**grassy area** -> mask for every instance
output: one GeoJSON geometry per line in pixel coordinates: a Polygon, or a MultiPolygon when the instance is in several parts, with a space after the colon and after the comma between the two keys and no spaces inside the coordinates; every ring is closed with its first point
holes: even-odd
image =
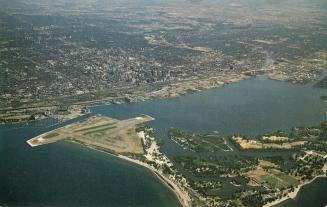
{"type": "Polygon", "coordinates": [[[273,189],[277,189],[275,188],[281,189],[290,188],[290,187],[298,185],[298,183],[297,179],[292,176],[286,174],[276,169],[271,169],[267,170],[261,169],[254,169],[256,170],[248,171],[247,176],[253,181],[259,185],[266,185],[268,188],[273,189]]]}
{"type": "Polygon", "coordinates": [[[110,126],[118,123],[116,122],[112,122],[114,123],[108,123],[96,126],[84,128],[76,130],[74,131],[77,132],[82,132],[94,129],[96,129],[106,126],[110,126]]]}
{"type": "Polygon", "coordinates": [[[14,123],[23,121],[34,120],[34,116],[28,115],[18,115],[14,116],[0,116],[0,124],[1,122],[6,123],[14,123]]]}
{"type": "Polygon", "coordinates": [[[54,133],[50,133],[44,136],[43,138],[45,139],[52,138],[56,137],[60,135],[59,133],[53,132],[54,133]]]}
{"type": "MultiPolygon", "coordinates": [[[[103,132],[111,129],[117,128],[117,126],[109,126],[107,127],[106,127],[90,131],[83,133],[83,135],[87,135],[90,134],[103,132]]],[[[95,128],[97,128],[96,126],[95,128]]]]}
{"type": "Polygon", "coordinates": [[[287,141],[283,142],[279,140],[274,140],[273,142],[270,138],[269,142],[265,141],[266,142],[261,142],[264,140],[253,140],[238,136],[233,136],[231,140],[232,141],[243,150],[289,150],[299,148],[304,145],[308,142],[306,140],[292,141],[287,141]]]}
{"type": "Polygon", "coordinates": [[[217,133],[209,134],[202,134],[194,133],[172,128],[168,132],[169,137],[176,142],[182,147],[196,152],[212,152],[223,151],[227,151],[230,149],[223,138],[217,133]]]}

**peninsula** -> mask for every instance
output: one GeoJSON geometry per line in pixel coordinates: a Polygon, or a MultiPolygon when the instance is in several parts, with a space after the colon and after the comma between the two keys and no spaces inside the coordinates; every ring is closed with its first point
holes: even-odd
{"type": "Polygon", "coordinates": [[[179,175],[168,158],[159,151],[159,147],[153,137],[150,137],[152,129],[149,129],[141,124],[154,120],[155,119],[147,115],[123,120],[114,119],[110,117],[97,115],[98,116],[93,116],[82,121],[76,122],[54,130],[45,133],[28,140],[27,142],[31,147],[35,147],[46,144],[49,144],[64,140],[70,141],[78,144],[113,155],[117,157],[142,166],[150,170],[172,190],[176,195],[182,206],[186,207],[190,205],[191,200],[187,192],[184,188],[185,179],[179,175]]]}

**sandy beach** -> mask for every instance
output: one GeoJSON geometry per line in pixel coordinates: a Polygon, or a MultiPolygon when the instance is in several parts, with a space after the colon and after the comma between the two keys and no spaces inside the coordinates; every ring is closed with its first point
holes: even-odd
{"type": "Polygon", "coordinates": [[[153,167],[149,165],[138,160],[135,160],[128,157],[122,155],[118,155],[117,157],[134,163],[142,166],[149,169],[152,172],[162,181],[175,193],[179,201],[183,207],[187,207],[191,205],[190,204],[191,201],[188,194],[181,189],[181,188],[168,178],[166,177],[159,171],[153,167]]]}
{"type": "Polygon", "coordinates": [[[121,155],[117,155],[104,151],[101,150],[88,145],[85,145],[74,141],[70,141],[70,142],[78,144],[100,152],[105,153],[109,155],[117,157],[133,163],[139,165],[148,169],[155,175],[169,188],[173,191],[179,201],[182,206],[183,207],[189,207],[191,203],[191,200],[187,192],[183,191],[180,187],[168,178],[166,177],[159,171],[153,167],[145,163],[138,160],[133,159],[126,156],[121,155]]]}

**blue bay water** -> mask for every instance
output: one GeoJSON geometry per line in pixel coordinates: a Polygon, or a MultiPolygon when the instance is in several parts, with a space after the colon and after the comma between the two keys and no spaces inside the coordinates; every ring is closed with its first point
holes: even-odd
{"type": "MultiPolygon", "coordinates": [[[[33,206],[152,206],[178,206],[178,202],[172,192],[147,170],[109,155],[66,142],[61,142],[36,148],[31,148],[24,142],[30,138],[49,129],[43,128],[34,128],[30,126],[16,129],[8,126],[0,126],[0,204],[7,204],[11,206],[26,204],[33,206]]],[[[166,130],[171,127],[175,127],[198,132],[210,132],[216,130],[225,136],[240,134],[254,137],[258,134],[280,129],[287,130],[295,126],[315,126],[325,120],[325,105],[320,97],[327,94],[325,90],[313,88],[312,83],[305,85],[296,85],[289,83],[270,80],[263,75],[219,88],[165,100],[154,100],[130,104],[92,107],[92,113],[107,115],[121,119],[147,114],[153,116],[156,120],[148,124],[154,127],[158,136],[164,139],[165,143],[163,150],[170,156],[182,150],[166,137],[166,130]]],[[[321,182],[323,187],[327,187],[325,182],[321,182]]]]}
{"type": "Polygon", "coordinates": [[[241,82],[228,85],[224,87],[187,95],[172,99],[156,100],[141,102],[137,103],[94,107],[92,112],[107,115],[122,119],[133,116],[137,116],[141,114],[147,114],[153,116],[156,120],[148,125],[154,127],[158,136],[165,139],[165,144],[163,148],[168,154],[173,154],[180,150],[175,143],[167,139],[166,133],[167,129],[174,127],[197,132],[206,132],[219,131],[220,134],[227,136],[238,134],[254,137],[259,134],[279,130],[289,130],[293,127],[298,126],[313,126],[318,125],[325,120],[325,105],[320,96],[327,94],[326,90],[318,89],[312,87],[313,83],[305,85],[297,85],[287,82],[274,81],[266,78],[266,76],[258,76],[241,82]]]}
{"type": "Polygon", "coordinates": [[[106,154],[89,149],[72,143],[64,142],[33,148],[30,147],[24,142],[29,138],[38,134],[43,130],[34,128],[7,129],[1,126],[0,131],[0,205],[17,206],[31,206],[35,207],[42,206],[147,206],[152,207],[154,202],[158,206],[179,206],[178,202],[173,193],[164,185],[148,170],[106,154]]]}

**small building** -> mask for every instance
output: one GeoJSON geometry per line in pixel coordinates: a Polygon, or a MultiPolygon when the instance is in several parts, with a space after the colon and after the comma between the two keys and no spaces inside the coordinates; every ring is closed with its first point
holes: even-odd
{"type": "Polygon", "coordinates": [[[86,114],[86,113],[90,113],[90,109],[88,107],[84,106],[83,108],[82,106],[81,113],[86,114]]]}
{"type": "Polygon", "coordinates": [[[58,110],[58,114],[69,114],[70,112],[69,111],[69,107],[65,105],[60,105],[62,106],[59,106],[58,110]]]}
{"type": "Polygon", "coordinates": [[[58,111],[63,112],[68,112],[69,108],[69,107],[65,105],[61,105],[61,107],[60,105],[58,111]]]}
{"type": "Polygon", "coordinates": [[[50,116],[51,115],[51,111],[48,109],[42,113],[44,114],[42,115],[46,116],[50,116]]]}

